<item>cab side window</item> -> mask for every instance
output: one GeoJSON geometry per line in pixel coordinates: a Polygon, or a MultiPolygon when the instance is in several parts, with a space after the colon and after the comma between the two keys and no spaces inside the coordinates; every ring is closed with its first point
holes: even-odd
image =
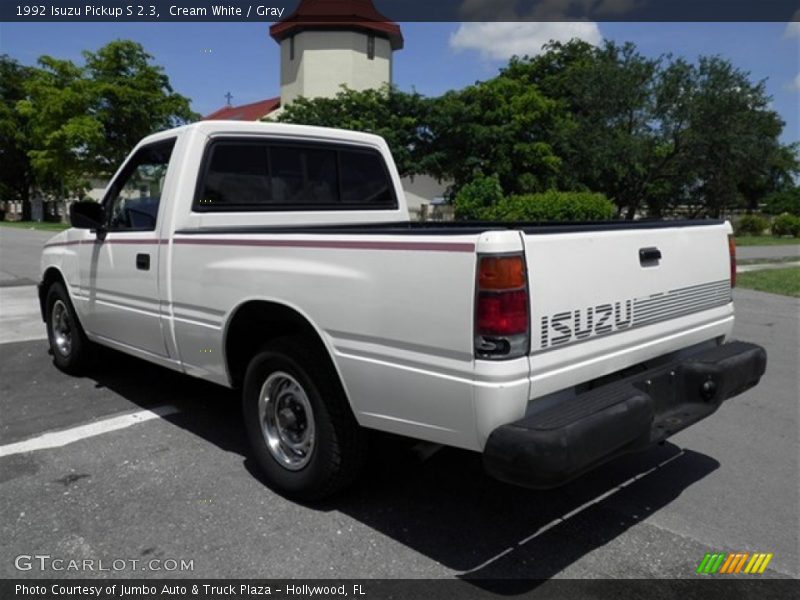
{"type": "Polygon", "coordinates": [[[126,165],[112,185],[104,202],[108,219],[109,231],[154,231],[156,227],[158,211],[169,162],[175,143],[175,139],[157,143],[141,148],[126,165]]]}

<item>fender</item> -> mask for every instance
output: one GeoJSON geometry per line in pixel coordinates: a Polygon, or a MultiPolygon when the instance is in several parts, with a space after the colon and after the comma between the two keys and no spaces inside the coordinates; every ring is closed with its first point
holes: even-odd
{"type": "Polygon", "coordinates": [[[264,297],[248,297],[230,310],[225,317],[222,332],[222,343],[224,366],[230,387],[235,387],[235,378],[230,369],[227,350],[228,346],[228,339],[230,327],[240,310],[249,304],[256,303],[268,304],[280,309],[285,309],[294,313],[307,324],[321,342],[341,384],[349,405],[355,416],[355,412],[345,380],[335,357],[335,353],[330,338],[308,314],[298,306],[288,302],[274,298],[264,297]]]}

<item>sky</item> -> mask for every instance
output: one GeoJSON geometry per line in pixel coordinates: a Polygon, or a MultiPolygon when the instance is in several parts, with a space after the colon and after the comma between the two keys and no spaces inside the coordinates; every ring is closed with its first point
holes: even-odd
{"type": "MultiPolygon", "coordinates": [[[[781,139],[785,142],[800,141],[800,23],[536,23],[401,23],[406,46],[395,54],[394,82],[401,90],[414,90],[425,95],[435,95],[493,77],[512,54],[536,54],[546,40],[579,37],[594,44],[605,38],[619,42],[632,41],[646,57],[670,53],[693,61],[700,55],[720,55],[751,74],[753,80],[764,80],[774,108],[787,123],[781,139]]],[[[81,50],[95,50],[113,39],[132,39],[141,43],[167,73],[174,89],[192,100],[192,109],[205,115],[226,104],[225,94],[231,92],[234,104],[243,104],[279,95],[279,68],[278,45],[268,36],[268,23],[0,23],[0,53],[8,54],[25,64],[33,64],[43,53],[81,63],[81,50]]]]}

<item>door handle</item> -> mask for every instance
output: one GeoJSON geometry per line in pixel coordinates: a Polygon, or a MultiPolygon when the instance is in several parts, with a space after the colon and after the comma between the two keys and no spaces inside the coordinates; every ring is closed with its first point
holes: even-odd
{"type": "Polygon", "coordinates": [[[643,266],[654,263],[660,260],[662,257],[661,251],[656,247],[651,247],[647,248],[640,248],[639,253],[640,262],[643,266]]]}
{"type": "Polygon", "coordinates": [[[146,271],[150,269],[150,255],[148,254],[140,253],[136,255],[136,265],[137,269],[146,271]]]}

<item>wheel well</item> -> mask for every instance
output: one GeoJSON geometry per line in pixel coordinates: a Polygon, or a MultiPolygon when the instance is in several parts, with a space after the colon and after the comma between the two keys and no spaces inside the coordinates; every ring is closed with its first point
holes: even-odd
{"type": "Polygon", "coordinates": [[[228,326],[224,343],[226,366],[233,386],[238,388],[242,385],[247,367],[250,361],[267,342],[280,337],[291,336],[301,336],[313,342],[330,361],[329,355],[322,340],[314,328],[305,317],[293,309],[281,304],[264,301],[251,301],[240,306],[233,315],[228,326]]]}
{"type": "Polygon", "coordinates": [[[41,316],[43,321],[45,320],[46,306],[46,300],[48,291],[52,284],[56,282],[62,283],[66,288],[66,284],[63,276],[59,270],[54,267],[50,267],[45,272],[38,290],[41,316]]]}

